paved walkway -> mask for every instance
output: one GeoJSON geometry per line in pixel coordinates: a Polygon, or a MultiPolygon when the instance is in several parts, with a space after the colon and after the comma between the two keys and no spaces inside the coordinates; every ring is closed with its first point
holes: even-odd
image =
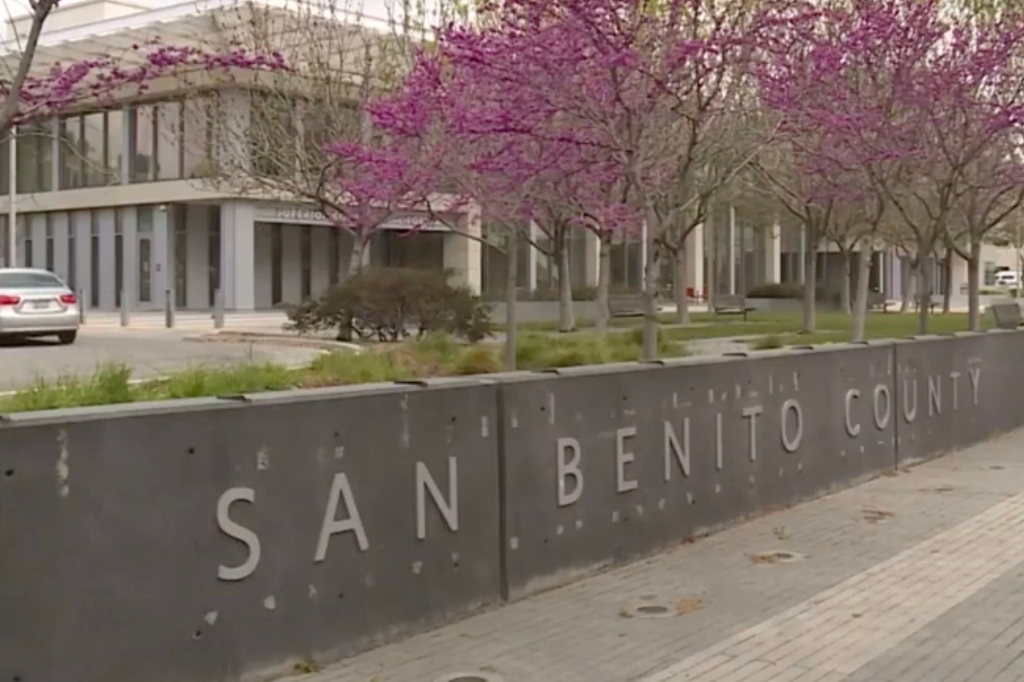
{"type": "Polygon", "coordinates": [[[994,441],[808,504],[762,517],[654,558],[571,585],[354,658],[301,679],[307,682],[429,682],[451,673],[499,675],[507,682],[1006,682],[1024,679],[1024,446],[1024,430],[994,441]],[[668,604],[668,617],[629,617],[638,600],[668,604]],[[794,563],[764,561],[756,556],[777,549],[801,554],[794,563]]]}

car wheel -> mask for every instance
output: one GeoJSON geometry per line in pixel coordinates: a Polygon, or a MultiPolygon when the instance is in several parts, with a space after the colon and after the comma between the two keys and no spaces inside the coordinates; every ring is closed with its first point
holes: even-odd
{"type": "Polygon", "coordinates": [[[77,336],[77,331],[67,331],[58,333],[58,338],[60,343],[64,345],[68,345],[73,344],[77,336]]]}

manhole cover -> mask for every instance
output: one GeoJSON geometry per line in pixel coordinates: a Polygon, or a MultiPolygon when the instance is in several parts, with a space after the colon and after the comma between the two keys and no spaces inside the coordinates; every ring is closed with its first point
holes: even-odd
{"type": "Polygon", "coordinates": [[[480,671],[482,672],[462,672],[446,674],[436,678],[433,682],[503,682],[502,678],[498,675],[493,673],[480,671]]]}
{"type": "Polygon", "coordinates": [[[760,564],[795,563],[804,559],[804,555],[786,550],[774,550],[772,551],[756,553],[751,555],[751,560],[760,564]]]}
{"type": "Polygon", "coordinates": [[[678,614],[672,603],[650,600],[642,600],[626,606],[620,613],[621,616],[627,618],[639,618],[654,619],[671,618],[678,614]]]}

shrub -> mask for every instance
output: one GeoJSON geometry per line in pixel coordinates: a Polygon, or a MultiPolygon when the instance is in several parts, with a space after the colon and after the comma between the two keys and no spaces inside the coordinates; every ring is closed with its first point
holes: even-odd
{"type": "Polygon", "coordinates": [[[499,355],[499,349],[490,347],[486,345],[478,345],[466,349],[449,367],[451,375],[464,376],[485,374],[501,372],[504,368],[499,355]]]}
{"type": "Polygon", "coordinates": [[[782,337],[778,335],[766,335],[750,342],[749,347],[753,350],[761,350],[778,349],[783,347],[784,341],[782,337]]]}
{"type": "Polygon", "coordinates": [[[289,309],[287,328],[302,333],[335,329],[340,340],[374,339],[384,342],[396,342],[415,332],[418,338],[435,331],[443,331],[475,342],[491,335],[490,308],[468,289],[449,285],[446,273],[436,271],[398,268],[376,268],[363,271],[332,288],[316,300],[310,300],[289,309]]]}
{"type": "Polygon", "coordinates": [[[797,283],[776,283],[772,284],[766,284],[751,288],[745,296],[748,298],[789,299],[801,299],[803,296],[803,286],[797,283]]]}

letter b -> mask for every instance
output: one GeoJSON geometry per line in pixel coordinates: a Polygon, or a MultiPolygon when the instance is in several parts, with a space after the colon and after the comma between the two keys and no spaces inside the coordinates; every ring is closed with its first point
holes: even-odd
{"type": "Polygon", "coordinates": [[[573,438],[559,438],[557,444],[558,507],[564,507],[573,504],[579,500],[583,492],[584,480],[582,472],[580,468],[581,450],[579,442],[573,438]],[[568,491],[567,480],[570,476],[573,480],[573,488],[568,491]],[[573,454],[571,460],[566,461],[566,453],[571,450],[573,454]]]}

